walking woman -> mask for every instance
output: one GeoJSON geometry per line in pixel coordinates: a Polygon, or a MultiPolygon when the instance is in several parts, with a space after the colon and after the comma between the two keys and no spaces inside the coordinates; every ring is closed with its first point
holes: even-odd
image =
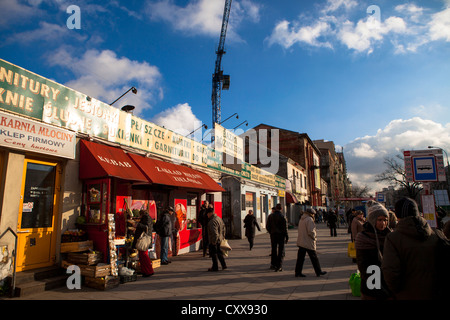
{"type": "Polygon", "coordinates": [[[260,227],[253,213],[253,210],[249,210],[248,214],[247,215],[244,220],[245,236],[247,237],[250,247],[251,251],[254,244],[255,232],[255,227],[260,231],[261,231],[260,227]]]}
{"type": "MultiPolygon", "coordinates": [[[[134,239],[132,247],[135,248],[137,240],[138,240],[143,232],[146,232],[150,237],[152,236],[153,222],[147,211],[141,210],[140,212],[141,218],[140,216],[140,221],[136,226],[135,234],[134,235],[134,239]]],[[[139,251],[139,259],[141,268],[141,272],[143,275],[143,277],[148,277],[154,274],[154,272],[150,258],[147,250],[143,251],[139,251]]]]}
{"type": "Polygon", "coordinates": [[[388,235],[391,231],[388,227],[389,215],[389,211],[382,205],[372,200],[367,203],[368,209],[367,222],[363,224],[363,230],[356,235],[355,243],[357,264],[361,275],[361,296],[363,300],[385,300],[391,298],[391,295],[385,283],[383,275],[381,273],[380,286],[381,287],[369,289],[367,285],[367,281],[371,274],[367,271],[370,266],[377,266],[381,268],[383,257],[383,251],[385,240],[388,235]]]}

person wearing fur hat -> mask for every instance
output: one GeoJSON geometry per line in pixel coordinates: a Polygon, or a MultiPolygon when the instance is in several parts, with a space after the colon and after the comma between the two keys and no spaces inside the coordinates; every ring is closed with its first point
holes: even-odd
{"type": "Polygon", "coordinates": [[[381,287],[378,289],[369,289],[367,285],[367,281],[371,275],[366,272],[369,266],[375,265],[381,268],[383,257],[383,248],[386,236],[392,231],[387,227],[389,219],[389,214],[386,208],[379,203],[371,200],[367,204],[368,208],[367,221],[363,225],[363,230],[356,235],[355,244],[357,265],[361,275],[361,296],[363,300],[384,300],[389,299],[390,294],[381,274],[381,287]]]}
{"type": "Polygon", "coordinates": [[[382,272],[389,289],[393,292],[396,299],[401,300],[422,300],[437,299],[439,291],[439,281],[437,273],[438,266],[436,253],[439,240],[437,236],[432,230],[425,219],[421,217],[417,204],[413,199],[407,198],[403,198],[395,203],[395,212],[399,221],[394,231],[386,237],[384,251],[384,257],[382,265],[382,272]]]}
{"type": "Polygon", "coordinates": [[[327,273],[321,269],[319,261],[316,252],[316,228],[314,220],[315,210],[313,209],[307,209],[302,215],[299,224],[298,229],[298,233],[297,246],[299,247],[295,271],[295,277],[305,277],[302,271],[306,253],[308,253],[312,263],[315,272],[317,277],[318,277],[327,273]]]}

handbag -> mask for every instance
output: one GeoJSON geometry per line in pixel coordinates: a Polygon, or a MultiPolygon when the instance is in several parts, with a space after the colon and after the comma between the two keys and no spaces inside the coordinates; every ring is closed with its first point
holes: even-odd
{"type": "MultiPolygon", "coordinates": [[[[142,232],[139,238],[136,243],[136,249],[140,251],[147,251],[150,246],[152,241],[152,237],[147,234],[147,232],[142,232]]],[[[148,226],[147,229],[148,231],[148,226]]]]}
{"type": "Polygon", "coordinates": [[[225,239],[221,241],[220,245],[220,249],[223,251],[231,251],[232,249],[227,240],[225,239]]]}
{"type": "Polygon", "coordinates": [[[356,254],[355,243],[353,242],[349,242],[348,245],[348,255],[349,257],[354,259],[356,258],[356,254]]]}

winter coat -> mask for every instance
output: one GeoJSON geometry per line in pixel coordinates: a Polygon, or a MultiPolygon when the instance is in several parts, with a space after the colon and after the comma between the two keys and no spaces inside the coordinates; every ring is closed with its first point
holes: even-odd
{"type": "Polygon", "coordinates": [[[150,236],[152,236],[153,226],[153,221],[151,217],[150,217],[148,213],[141,215],[140,221],[136,226],[132,248],[135,248],[137,241],[140,237],[143,232],[145,232],[150,236]]]}
{"type": "Polygon", "coordinates": [[[328,217],[328,223],[329,227],[335,228],[337,224],[338,218],[337,214],[333,213],[330,213],[328,217]]]}
{"type": "Polygon", "coordinates": [[[437,289],[437,267],[436,260],[437,245],[439,240],[430,227],[425,219],[416,216],[400,219],[395,230],[387,236],[384,248],[384,257],[382,265],[382,271],[384,275],[386,283],[397,299],[402,300],[425,299],[436,299],[437,289]]]}
{"type": "Polygon", "coordinates": [[[208,230],[208,238],[209,244],[216,245],[221,243],[221,241],[225,239],[226,229],[225,231],[225,226],[222,219],[218,216],[215,214],[213,214],[210,219],[207,226],[208,230]]]}
{"type": "Polygon", "coordinates": [[[313,219],[311,215],[307,213],[303,213],[300,220],[298,227],[298,231],[297,246],[305,248],[309,250],[316,250],[316,226],[313,219]]]}
{"type": "Polygon", "coordinates": [[[361,276],[361,293],[368,296],[378,299],[386,299],[391,295],[388,291],[382,275],[381,278],[382,289],[368,289],[367,284],[367,280],[372,275],[367,273],[367,268],[372,265],[375,265],[381,267],[383,256],[383,249],[386,237],[391,231],[388,227],[382,231],[376,229],[367,221],[362,227],[363,230],[357,234],[355,241],[356,256],[356,260],[361,276]],[[375,229],[377,234],[375,236],[375,229]],[[378,246],[377,243],[377,238],[378,240],[378,246]]]}
{"type": "Polygon", "coordinates": [[[355,241],[356,237],[359,232],[363,231],[364,219],[360,216],[356,216],[352,219],[351,228],[352,240],[355,241]]]}
{"type": "Polygon", "coordinates": [[[161,237],[167,237],[171,235],[172,235],[173,228],[172,225],[172,221],[170,213],[167,212],[167,213],[162,214],[162,215],[159,222],[156,223],[160,224],[160,226],[158,231],[158,235],[161,237]]]}
{"type": "Polygon", "coordinates": [[[261,231],[260,227],[254,215],[247,214],[247,215],[244,220],[245,236],[248,238],[254,238],[255,236],[256,228],[260,231],[261,231]]]}
{"type": "Polygon", "coordinates": [[[288,235],[287,230],[288,230],[286,217],[284,217],[280,211],[276,211],[272,213],[268,216],[268,218],[266,228],[268,232],[272,235],[273,234],[279,234],[284,235],[287,239],[288,235]]]}

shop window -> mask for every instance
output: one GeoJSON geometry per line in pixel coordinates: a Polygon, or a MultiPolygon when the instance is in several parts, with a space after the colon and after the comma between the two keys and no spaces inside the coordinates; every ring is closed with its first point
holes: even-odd
{"type": "Polygon", "coordinates": [[[102,179],[100,180],[93,180],[86,183],[87,216],[86,217],[88,223],[97,224],[106,224],[106,217],[109,212],[109,205],[110,183],[110,179],[102,179]]]}
{"type": "Polygon", "coordinates": [[[245,197],[245,210],[247,214],[249,210],[253,210],[255,214],[255,199],[256,201],[255,193],[250,192],[246,192],[245,197]]]}
{"type": "Polygon", "coordinates": [[[187,225],[187,229],[196,229],[197,227],[197,207],[198,195],[196,194],[192,194],[188,193],[187,196],[187,218],[186,216],[187,222],[186,220],[187,225]]]}

